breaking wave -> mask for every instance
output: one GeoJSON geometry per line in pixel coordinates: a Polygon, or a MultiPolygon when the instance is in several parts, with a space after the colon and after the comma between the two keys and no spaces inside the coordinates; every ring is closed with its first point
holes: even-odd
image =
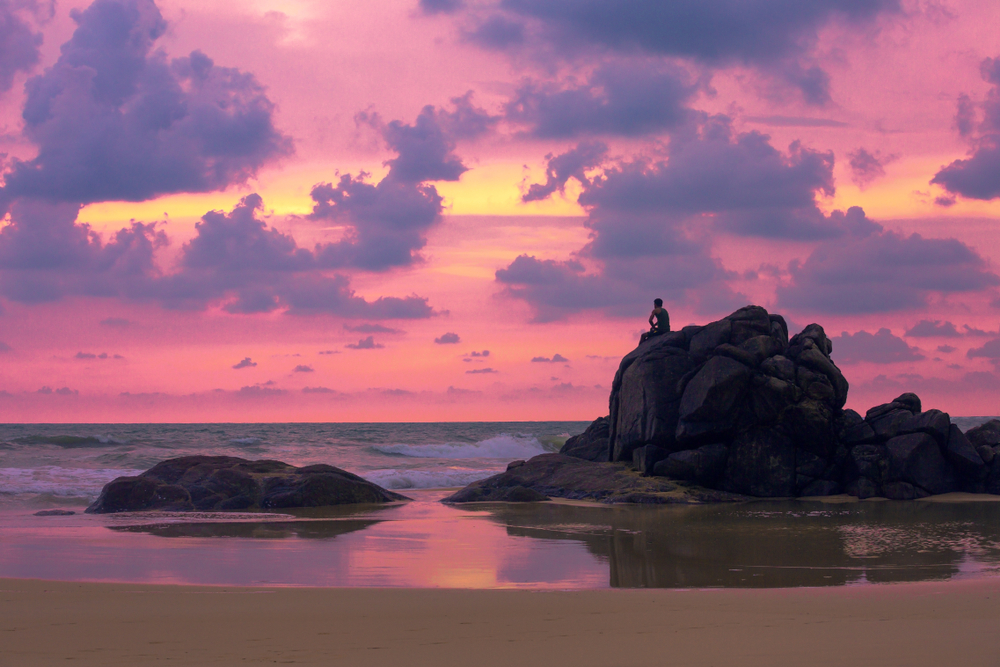
{"type": "Polygon", "coordinates": [[[0,468],[0,489],[3,493],[15,495],[24,494],[45,494],[66,497],[97,497],[105,484],[120,476],[132,476],[140,474],[143,470],[102,468],[98,469],[72,468],[56,466],[42,466],[35,468],[0,468]]]}
{"type": "Polygon", "coordinates": [[[374,445],[373,449],[384,454],[420,458],[466,459],[471,458],[526,459],[536,455],[557,450],[552,443],[547,446],[534,436],[501,434],[475,443],[455,443],[416,445],[406,444],[374,445]]]}
{"type": "Polygon", "coordinates": [[[393,490],[462,487],[468,484],[492,476],[500,470],[444,470],[438,471],[386,469],[370,471],[363,474],[364,478],[385,488],[393,490]]]}
{"type": "Polygon", "coordinates": [[[53,445],[68,448],[98,447],[112,445],[125,445],[130,443],[126,441],[103,435],[84,436],[64,435],[47,436],[35,435],[23,436],[12,441],[19,444],[34,445],[53,445]]]}

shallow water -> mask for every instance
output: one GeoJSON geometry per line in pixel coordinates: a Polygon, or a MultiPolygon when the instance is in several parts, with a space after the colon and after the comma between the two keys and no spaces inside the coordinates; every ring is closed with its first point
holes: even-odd
{"type": "Polygon", "coordinates": [[[445,491],[411,491],[415,501],[394,506],[300,511],[293,514],[167,514],[35,516],[29,508],[0,512],[0,577],[157,583],[345,587],[414,587],[580,589],[615,587],[657,587],[661,588],[833,586],[994,576],[1000,573],[1000,502],[868,502],[766,501],[728,505],[678,506],[600,506],[560,503],[504,504],[453,507],[438,503],[445,491]]]}

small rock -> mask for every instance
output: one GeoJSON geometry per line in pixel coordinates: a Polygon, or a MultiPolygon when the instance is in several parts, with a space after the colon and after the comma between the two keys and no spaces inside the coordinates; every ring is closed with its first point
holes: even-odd
{"type": "Polygon", "coordinates": [[[668,456],[669,452],[664,449],[654,445],[647,445],[633,450],[633,467],[644,476],[649,476],[653,474],[655,464],[668,456]]]}
{"type": "Polygon", "coordinates": [[[34,513],[34,516],[40,516],[44,517],[49,516],[71,516],[76,514],[75,511],[59,509],[53,509],[51,510],[42,510],[34,513]]]}
{"type": "Polygon", "coordinates": [[[526,460],[517,460],[510,462],[507,466],[506,470],[509,471],[524,465],[526,460]]]}

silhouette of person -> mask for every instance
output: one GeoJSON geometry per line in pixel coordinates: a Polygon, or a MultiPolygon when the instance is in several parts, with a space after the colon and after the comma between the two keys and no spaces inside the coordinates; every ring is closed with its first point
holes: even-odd
{"type": "Polygon", "coordinates": [[[662,307],[663,303],[662,299],[656,298],[654,301],[654,307],[650,314],[648,321],[651,327],[649,332],[643,333],[639,342],[643,342],[654,336],[670,332],[669,315],[666,309],[662,307]]]}

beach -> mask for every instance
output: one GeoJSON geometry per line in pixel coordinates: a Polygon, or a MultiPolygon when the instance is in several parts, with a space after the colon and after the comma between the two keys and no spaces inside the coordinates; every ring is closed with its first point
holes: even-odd
{"type": "Polygon", "coordinates": [[[3,664],[25,666],[64,664],[108,666],[146,664],[208,665],[282,664],[329,665],[577,665],[581,666],[742,665],[942,665],[995,666],[1000,658],[1000,579],[813,589],[636,590],[543,592],[486,590],[245,588],[75,583],[4,579],[0,581],[0,623],[3,664]]]}

